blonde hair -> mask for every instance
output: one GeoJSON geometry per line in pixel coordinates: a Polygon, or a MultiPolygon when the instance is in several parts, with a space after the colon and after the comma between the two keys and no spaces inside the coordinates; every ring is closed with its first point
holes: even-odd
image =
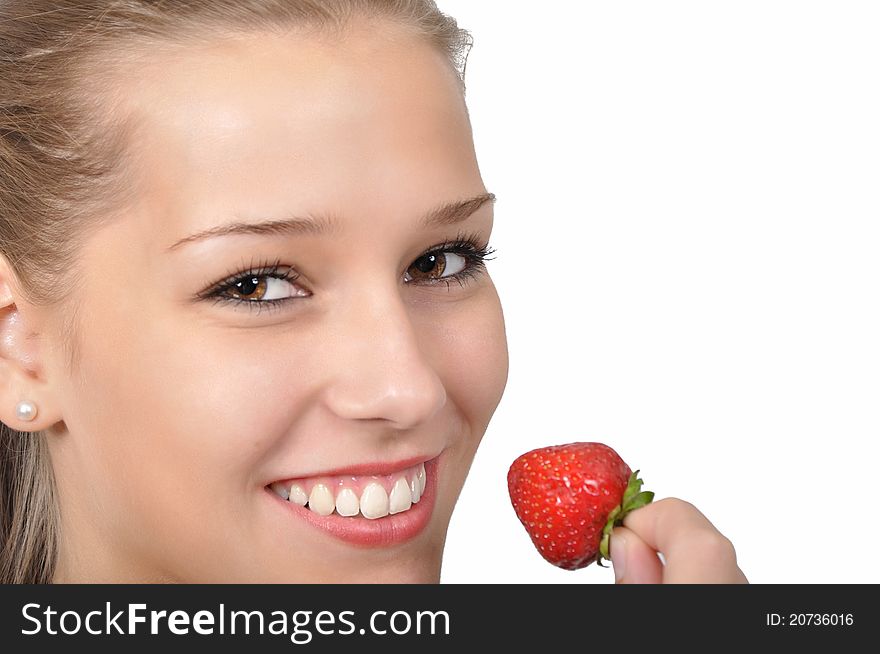
{"type": "MultiPolygon", "coordinates": [[[[76,369],[76,305],[69,299],[78,282],[77,250],[90,232],[113,218],[112,210],[126,203],[126,117],[113,114],[113,75],[123,64],[159,45],[185,44],[260,30],[301,30],[341,37],[353,18],[385,20],[409,29],[443,52],[456,72],[464,95],[465,66],[472,41],[469,33],[437,8],[434,0],[189,0],[185,2],[158,0],[123,0],[52,2],[45,0],[3,0],[0,4],[0,250],[14,273],[13,283],[21,296],[36,305],[58,307],[63,316],[61,327],[62,344],[71,370],[76,369]]],[[[0,423],[0,583],[50,583],[54,575],[59,529],[59,518],[45,432],[22,433],[0,423]]]]}

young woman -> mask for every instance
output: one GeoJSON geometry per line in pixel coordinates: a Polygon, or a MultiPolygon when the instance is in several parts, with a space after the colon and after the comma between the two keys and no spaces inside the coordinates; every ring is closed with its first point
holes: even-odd
{"type": "MultiPolygon", "coordinates": [[[[0,4],[0,384],[2,510],[0,576],[8,582],[437,582],[448,523],[478,445],[507,384],[508,358],[502,308],[487,269],[494,200],[479,172],[464,95],[463,67],[470,36],[428,0],[200,0],[180,3],[139,0],[64,2],[13,0],[0,4]]],[[[611,538],[615,566],[629,582],[691,581],[743,582],[733,547],[694,506],[669,497],[632,513],[611,538]]]]}

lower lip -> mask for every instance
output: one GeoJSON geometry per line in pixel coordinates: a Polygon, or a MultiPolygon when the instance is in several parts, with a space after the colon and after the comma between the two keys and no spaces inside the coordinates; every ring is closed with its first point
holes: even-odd
{"type": "Polygon", "coordinates": [[[265,489],[273,500],[296,519],[302,519],[311,525],[345,542],[357,545],[371,547],[386,547],[403,543],[415,537],[424,530],[430,519],[434,506],[439,465],[439,456],[425,462],[427,481],[424,492],[418,503],[412,505],[409,510],[375,519],[369,519],[362,516],[343,517],[335,513],[325,516],[318,514],[303,506],[284,500],[269,489],[265,489]]]}

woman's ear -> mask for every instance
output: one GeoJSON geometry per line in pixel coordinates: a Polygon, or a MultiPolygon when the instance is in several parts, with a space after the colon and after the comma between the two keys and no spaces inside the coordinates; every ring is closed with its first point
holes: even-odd
{"type": "Polygon", "coordinates": [[[41,336],[37,322],[39,312],[16,293],[15,277],[5,258],[0,254],[0,420],[13,429],[30,432],[46,429],[62,419],[46,372],[47,368],[41,356],[41,336]],[[27,412],[19,412],[20,402],[28,402],[37,410],[32,419],[26,419],[27,412]]]}

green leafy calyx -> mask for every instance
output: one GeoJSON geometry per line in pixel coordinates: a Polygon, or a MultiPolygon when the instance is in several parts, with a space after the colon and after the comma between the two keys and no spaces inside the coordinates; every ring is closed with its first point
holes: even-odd
{"type": "Polygon", "coordinates": [[[609,567],[602,564],[602,558],[610,560],[609,545],[611,532],[615,526],[622,525],[625,516],[633,510],[649,504],[653,499],[654,493],[650,491],[640,491],[643,481],[638,478],[639,470],[635,470],[630,477],[620,504],[612,510],[604,527],[602,533],[597,561],[598,565],[602,567],[609,567]]]}

